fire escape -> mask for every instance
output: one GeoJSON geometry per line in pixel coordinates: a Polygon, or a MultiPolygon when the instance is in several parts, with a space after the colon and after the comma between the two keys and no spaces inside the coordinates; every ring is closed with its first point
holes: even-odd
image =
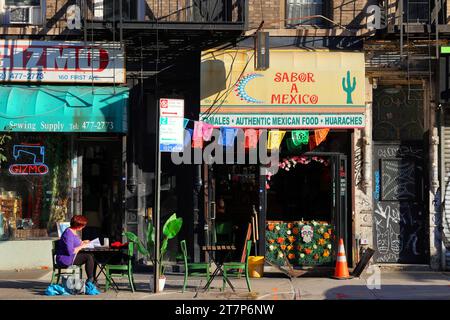
{"type": "Polygon", "coordinates": [[[422,100],[425,89],[423,81],[427,80],[432,83],[434,68],[438,58],[440,41],[439,34],[439,25],[445,20],[442,0],[380,0],[378,4],[382,13],[383,26],[376,31],[376,40],[367,42],[365,49],[368,55],[366,66],[367,70],[380,70],[386,68],[399,72],[404,73],[407,81],[409,100],[422,100]]]}
{"type": "Polygon", "coordinates": [[[78,0],[81,8],[84,38],[85,42],[106,41],[116,44],[121,49],[125,49],[126,53],[127,77],[135,77],[139,78],[152,76],[155,72],[158,63],[158,70],[164,70],[188,53],[198,50],[203,50],[235,41],[247,27],[248,5],[248,0],[233,0],[229,1],[211,0],[86,0],[78,0]]]}
{"type": "Polygon", "coordinates": [[[398,2],[398,22],[400,33],[400,56],[406,69],[406,75],[408,82],[408,100],[422,99],[424,91],[424,86],[417,87],[412,85],[413,80],[418,78],[427,79],[431,85],[435,61],[439,58],[439,30],[438,25],[442,18],[438,15],[443,14],[442,9],[442,0],[437,0],[433,1],[427,0],[412,1],[406,0],[398,2]]]}

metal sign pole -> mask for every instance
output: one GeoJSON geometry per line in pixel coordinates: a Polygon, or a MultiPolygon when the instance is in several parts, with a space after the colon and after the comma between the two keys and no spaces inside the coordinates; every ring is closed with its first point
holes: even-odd
{"type": "Polygon", "coordinates": [[[155,191],[154,214],[154,220],[155,242],[155,247],[154,280],[154,293],[160,292],[159,291],[160,265],[160,182],[161,162],[160,139],[160,104],[158,99],[157,101],[156,124],[155,128],[156,130],[156,144],[157,152],[155,164],[155,191]]]}

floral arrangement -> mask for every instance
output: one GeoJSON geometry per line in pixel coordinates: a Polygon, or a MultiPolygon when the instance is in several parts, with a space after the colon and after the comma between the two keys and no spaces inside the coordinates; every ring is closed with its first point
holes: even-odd
{"type": "MultiPolygon", "coordinates": [[[[326,166],[329,166],[330,163],[329,160],[316,156],[311,157],[303,156],[293,156],[285,158],[280,162],[279,161],[278,167],[286,171],[290,171],[291,168],[295,168],[297,164],[308,164],[312,161],[316,161],[317,162],[322,163],[326,166]]],[[[266,176],[267,180],[266,186],[266,189],[270,189],[270,184],[271,178],[273,174],[269,171],[266,176]]]]}
{"type": "Polygon", "coordinates": [[[275,263],[281,265],[285,265],[285,256],[292,265],[296,266],[319,265],[326,265],[332,263],[334,234],[334,227],[326,222],[308,221],[294,221],[290,222],[276,221],[268,221],[266,225],[266,258],[275,263]]]}
{"type": "Polygon", "coordinates": [[[293,157],[284,158],[279,164],[279,168],[284,169],[282,170],[288,171],[292,168],[295,168],[297,164],[308,164],[312,161],[314,161],[322,163],[326,166],[330,165],[329,164],[329,161],[323,158],[315,156],[311,157],[301,156],[291,156],[293,157]]]}

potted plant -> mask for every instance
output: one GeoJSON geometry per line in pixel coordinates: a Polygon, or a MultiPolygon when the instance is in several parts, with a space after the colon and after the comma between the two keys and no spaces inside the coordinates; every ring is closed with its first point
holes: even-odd
{"type": "MultiPolygon", "coordinates": [[[[177,235],[181,228],[183,221],[181,217],[177,218],[176,213],[173,213],[166,221],[163,226],[162,232],[163,236],[160,249],[159,268],[160,279],[159,280],[159,290],[162,291],[164,287],[166,278],[164,274],[165,268],[163,261],[166,254],[169,240],[174,238],[177,235]]],[[[155,244],[155,237],[153,224],[149,222],[146,234],[147,246],[144,246],[141,240],[134,233],[130,232],[125,232],[124,234],[128,240],[134,242],[137,246],[138,251],[146,257],[152,261],[154,266],[156,265],[154,254],[155,244]]],[[[153,285],[153,276],[151,276],[150,280],[150,284],[151,290],[153,285]]]]}

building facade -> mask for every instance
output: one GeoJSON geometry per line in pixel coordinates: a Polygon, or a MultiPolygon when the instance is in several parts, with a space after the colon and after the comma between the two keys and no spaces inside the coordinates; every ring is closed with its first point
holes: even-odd
{"type": "MultiPolygon", "coordinates": [[[[61,211],[61,220],[68,220],[74,214],[89,212],[97,222],[91,233],[119,239],[122,230],[134,231],[142,237],[152,218],[156,143],[155,122],[158,98],[185,99],[185,116],[192,122],[202,120],[218,127],[232,126],[231,121],[242,121],[233,127],[287,131],[285,141],[297,130],[310,131],[328,129],[326,139],[317,147],[293,151],[286,145],[281,145],[281,160],[304,156],[308,163],[296,174],[280,172],[271,181],[255,166],[173,165],[169,154],[162,154],[161,219],[175,211],[186,220],[180,238],[193,239],[188,248],[195,260],[204,259],[199,246],[213,239],[210,232],[215,226],[219,202],[236,213],[235,223],[241,238],[254,211],[259,219],[257,253],[270,254],[270,228],[304,228],[304,221],[322,223],[317,229],[332,227],[331,233],[344,238],[348,260],[355,265],[365,247],[375,248],[374,261],[378,263],[427,264],[436,269],[448,268],[449,218],[444,205],[447,192],[446,102],[438,97],[440,48],[448,42],[447,5],[444,1],[356,0],[352,2],[289,0],[184,1],[104,1],[2,0],[0,4],[2,22],[3,70],[11,70],[0,78],[2,94],[0,120],[4,133],[13,137],[5,140],[4,153],[8,160],[1,165],[3,239],[9,243],[8,255],[31,238],[46,251],[50,245],[43,240],[57,234],[52,219],[61,211]],[[222,81],[220,90],[205,86],[203,70],[212,60],[223,62],[219,69],[226,80],[231,61],[221,56],[240,57],[234,65],[234,82],[222,81]],[[99,42],[123,53],[123,66],[108,68],[110,74],[93,74],[95,56],[103,66],[106,55],[92,50],[99,42]],[[70,77],[69,41],[86,53],[86,80],[70,77]],[[243,100],[215,103],[210,98],[214,93],[234,90],[239,83],[247,96],[228,95],[243,100]],[[103,117],[99,128],[87,124],[77,132],[74,120],[84,117],[83,111],[94,117],[103,117]],[[38,47],[52,48],[54,60],[45,58],[45,65],[36,55],[45,51],[45,57],[53,57],[45,49],[9,51],[27,41],[38,47]],[[53,109],[55,99],[64,105],[60,119],[36,129],[53,109]],[[53,80],[50,75],[38,80],[43,67],[65,70],[53,80]],[[46,143],[66,147],[67,156],[55,158],[46,143]],[[101,205],[82,196],[94,189],[104,196],[101,205]],[[306,195],[310,185],[316,185],[316,195],[292,201],[299,194],[306,195]],[[95,90],[106,90],[110,99],[97,99],[95,90]],[[84,110],[79,98],[83,90],[89,98],[84,110]],[[246,73],[264,75],[237,83],[246,73]],[[46,161],[60,162],[59,176],[46,161]],[[245,205],[236,200],[242,192],[249,195],[245,205]],[[47,156],[42,163],[35,155],[45,149],[47,156]],[[279,118],[276,125],[266,123],[273,115],[279,118]],[[95,218],[99,211],[115,213],[95,218]],[[327,199],[315,207],[303,205],[316,202],[327,199]],[[46,98],[41,97],[56,89],[58,93],[46,98]],[[309,180],[310,184],[299,185],[299,179],[309,180]],[[65,123],[73,129],[60,130],[65,123]],[[271,100],[263,104],[252,99],[271,100]],[[22,163],[17,155],[27,155],[22,163]],[[312,123],[301,122],[310,116],[312,123]]],[[[309,265],[320,259],[298,260],[304,247],[294,254],[299,264],[309,265]]],[[[324,247],[319,258],[335,255],[324,247]]],[[[42,260],[28,266],[45,265],[42,260]]]]}
{"type": "MultiPolygon", "coordinates": [[[[54,1],[50,0],[24,1],[0,1],[2,44],[1,108],[2,142],[1,202],[2,269],[29,268],[51,266],[51,240],[57,238],[57,222],[68,221],[75,214],[87,215],[90,221],[83,238],[108,237],[112,241],[123,241],[122,232],[126,230],[142,235],[152,217],[155,152],[155,124],[158,97],[184,98],[188,113],[195,113],[199,99],[199,67],[201,50],[228,44],[241,34],[245,27],[247,2],[243,1],[217,5],[211,1],[127,1],[54,1]],[[26,254],[33,247],[33,255],[26,254]]],[[[161,197],[164,217],[175,211],[187,221],[191,220],[193,198],[183,190],[192,189],[193,169],[173,167],[167,155],[163,155],[162,193],[161,197]]],[[[192,225],[186,224],[183,237],[192,237],[192,225]]]]}
{"type": "MultiPolygon", "coordinates": [[[[446,14],[448,9],[445,3],[421,1],[354,1],[350,3],[294,1],[250,1],[249,36],[259,31],[270,34],[262,47],[270,48],[269,63],[263,59],[263,68],[275,73],[279,62],[276,57],[277,51],[296,50],[298,56],[326,51],[344,55],[358,52],[364,54],[365,107],[363,128],[355,126],[346,130],[348,147],[342,154],[350,159],[345,169],[349,173],[346,194],[348,201],[342,210],[344,222],[335,216],[330,219],[336,229],[341,229],[339,236],[346,240],[347,259],[352,265],[358,260],[363,249],[369,247],[375,249],[374,263],[417,264],[428,265],[435,269],[447,268],[448,261],[448,218],[444,207],[445,195],[441,192],[446,184],[445,107],[436,96],[439,85],[439,48],[447,43],[448,33],[446,14]],[[347,230],[337,227],[339,223],[347,230]]],[[[272,258],[290,253],[283,248],[290,247],[286,233],[287,226],[303,226],[302,220],[314,206],[310,205],[302,209],[297,205],[295,217],[288,215],[287,221],[274,214],[279,208],[270,208],[270,191],[264,191],[265,181],[256,184],[264,195],[255,201],[263,222],[259,232],[260,240],[273,235],[274,225],[281,229],[260,245],[259,250],[272,258]],[[274,244],[277,234],[282,238],[280,244],[274,244]]],[[[287,114],[293,110],[278,106],[262,111],[255,98],[258,93],[252,86],[257,84],[270,91],[257,74],[243,84],[246,90],[237,91],[245,94],[241,103],[246,108],[233,107],[231,102],[219,103],[210,119],[212,124],[223,125],[238,120],[236,114],[248,112],[262,115],[274,113],[278,109],[280,113],[287,114]]],[[[307,102],[287,98],[279,103],[300,107],[294,113],[301,115],[308,111],[307,102]]],[[[239,42],[237,47],[262,56],[258,47],[262,42],[239,42]]],[[[299,254],[304,259],[305,246],[300,239],[301,249],[292,249],[292,262],[302,264],[299,254]]],[[[248,123],[255,128],[265,128],[268,124],[260,119],[248,123]]],[[[309,129],[308,125],[296,124],[292,121],[289,129],[309,129]]],[[[291,188],[302,189],[299,182],[293,181],[287,184],[291,188]]],[[[202,101],[203,112],[211,112],[207,101],[202,101]]],[[[250,68],[249,73],[262,73],[257,69],[250,68]]],[[[298,72],[299,62],[290,71],[298,72]]],[[[339,202],[335,200],[332,204],[335,211],[339,202]]],[[[305,148],[299,153],[308,155],[305,148]]],[[[295,197],[295,192],[284,191],[295,197]]],[[[330,94],[334,94],[333,88],[329,86],[330,94]]],[[[286,205],[289,200],[287,195],[284,199],[286,205]]],[[[308,90],[308,86],[302,86],[302,90],[308,90]]],[[[329,126],[331,134],[336,130],[329,126]]],[[[340,192],[338,187],[332,192],[340,192]]],[[[286,214],[290,209],[283,208],[286,214]]]]}

